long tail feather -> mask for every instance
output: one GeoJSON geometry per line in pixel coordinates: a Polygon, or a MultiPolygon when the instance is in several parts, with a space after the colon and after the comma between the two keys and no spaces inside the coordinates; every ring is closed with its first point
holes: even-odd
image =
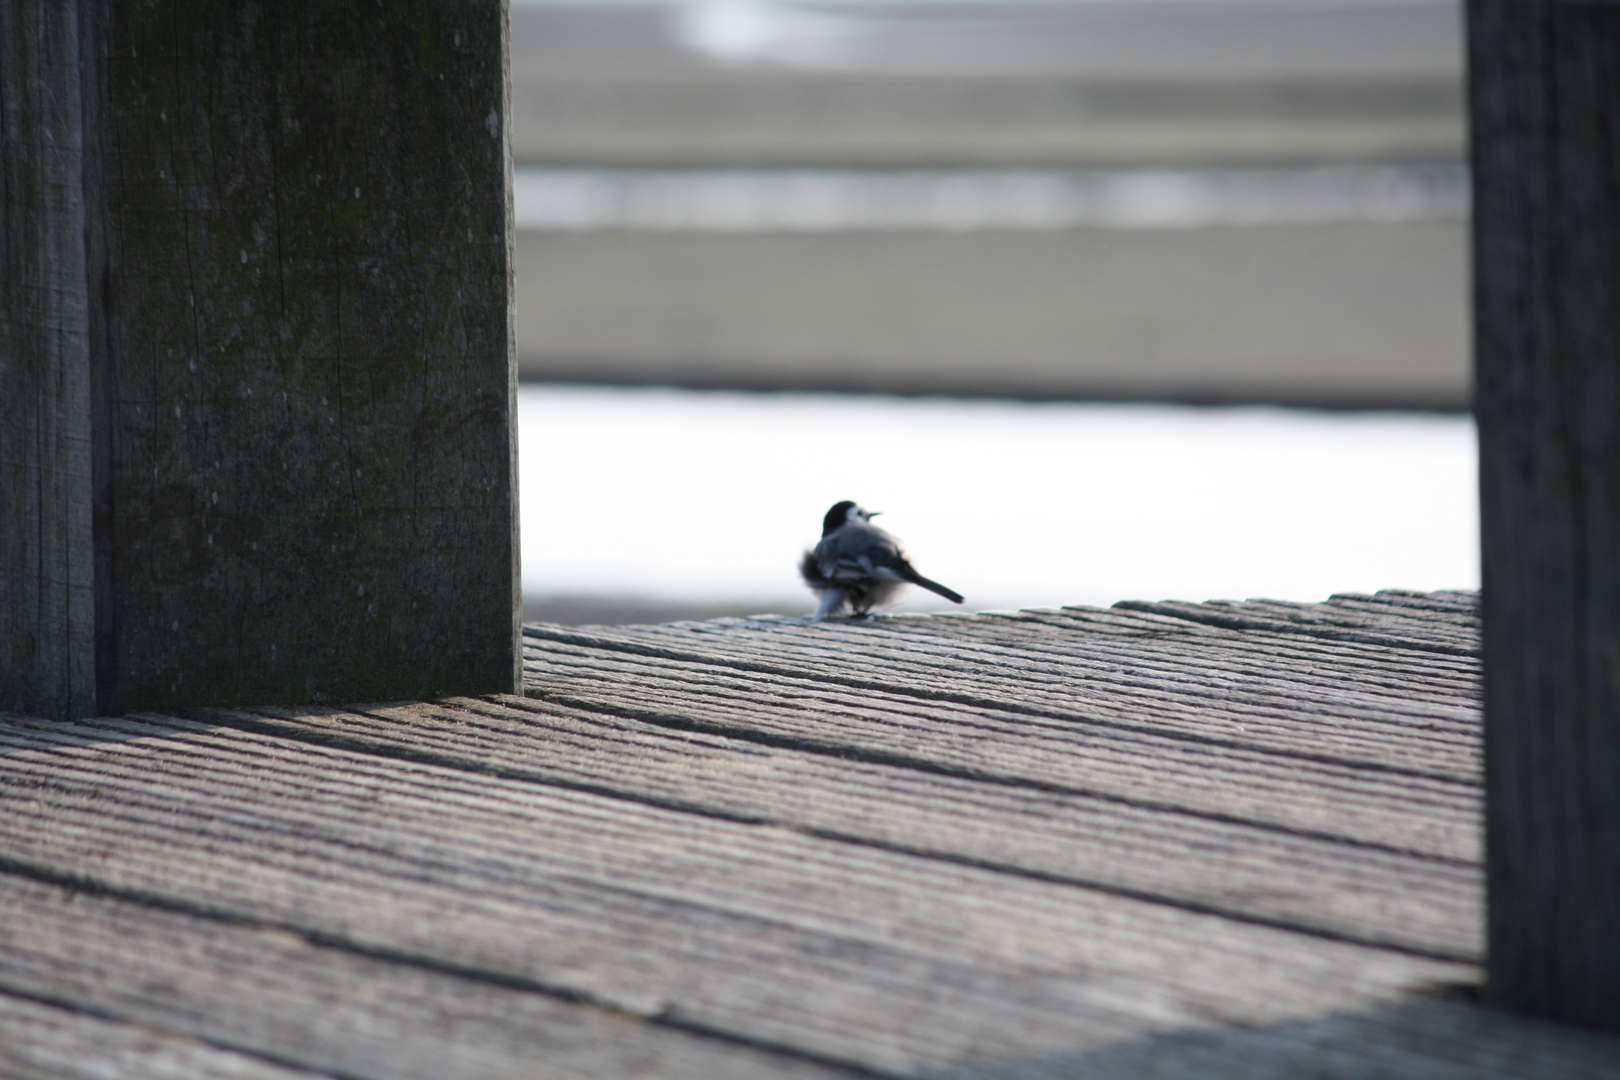
{"type": "Polygon", "coordinates": [[[918,574],[914,569],[907,578],[914,584],[937,594],[946,599],[958,604],[963,603],[964,599],[962,595],[939,583],[918,574]]]}

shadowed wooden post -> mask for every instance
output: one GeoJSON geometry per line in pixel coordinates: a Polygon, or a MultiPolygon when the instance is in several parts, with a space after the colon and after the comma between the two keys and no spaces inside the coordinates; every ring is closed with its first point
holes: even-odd
{"type": "Polygon", "coordinates": [[[1550,0],[1470,0],[1468,9],[1475,206],[1476,403],[1481,445],[1487,801],[1489,1000],[1503,1007],[1620,1030],[1620,4],[1550,0]]]}
{"type": "Polygon", "coordinates": [[[517,580],[504,5],[498,0],[462,4],[134,3],[5,1],[0,89],[5,114],[5,315],[3,319],[0,565],[0,707],[54,717],[215,702],[373,700],[512,690],[517,685],[517,580]]]}
{"type": "Polygon", "coordinates": [[[94,619],[91,526],[91,436],[84,192],[81,183],[84,150],[78,14],[73,4],[0,2],[0,313],[0,706],[58,718],[94,711],[94,619]]]}

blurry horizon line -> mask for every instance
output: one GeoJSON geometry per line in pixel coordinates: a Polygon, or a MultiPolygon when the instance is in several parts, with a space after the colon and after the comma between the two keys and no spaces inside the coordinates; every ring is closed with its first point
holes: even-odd
{"type": "Polygon", "coordinates": [[[802,233],[995,230],[1052,231],[1081,228],[1150,229],[1467,219],[1469,211],[1469,175],[1465,163],[1440,162],[1428,164],[1352,164],[1246,167],[1054,168],[661,168],[518,165],[513,176],[514,222],[519,231],[551,232],[632,231],[744,233],[767,232],[802,233]]]}
{"type": "Polygon", "coordinates": [[[1169,5],[1258,7],[1273,6],[1332,8],[1412,7],[1443,3],[1447,0],[508,0],[512,7],[568,6],[653,7],[688,7],[721,3],[746,7],[875,8],[931,5],[991,8],[1005,6],[1017,7],[1159,4],[1169,5]]]}
{"type": "Polygon", "coordinates": [[[525,369],[520,359],[518,385],[524,389],[592,392],[615,391],[722,397],[726,395],[760,398],[815,398],[904,403],[935,403],[951,405],[1090,406],[1126,409],[1182,409],[1201,412],[1250,411],[1329,415],[1386,414],[1401,416],[1473,417],[1472,402],[1458,403],[1450,397],[1396,399],[1384,394],[1356,398],[1337,393],[1317,396],[1245,394],[1190,390],[1182,395],[1153,395],[1123,391],[1065,394],[998,390],[915,388],[761,380],[749,383],[727,379],[655,380],[631,374],[616,378],[609,364],[604,374],[593,378],[585,372],[597,363],[582,359],[576,371],[566,375],[538,374],[525,369]]]}

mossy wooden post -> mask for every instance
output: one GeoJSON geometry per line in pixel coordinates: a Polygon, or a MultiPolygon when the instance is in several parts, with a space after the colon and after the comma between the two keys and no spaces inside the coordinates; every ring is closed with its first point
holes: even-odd
{"type": "Polygon", "coordinates": [[[505,7],[501,0],[330,4],[296,0],[211,5],[189,0],[0,0],[0,106],[4,106],[5,306],[0,321],[0,521],[0,707],[53,717],[218,703],[358,701],[514,690],[519,672],[505,7]]]}
{"type": "Polygon", "coordinates": [[[1475,207],[1476,404],[1481,447],[1487,806],[1489,1000],[1500,1006],[1620,1031],[1620,3],[1553,0],[1468,0],[1475,207]]]}

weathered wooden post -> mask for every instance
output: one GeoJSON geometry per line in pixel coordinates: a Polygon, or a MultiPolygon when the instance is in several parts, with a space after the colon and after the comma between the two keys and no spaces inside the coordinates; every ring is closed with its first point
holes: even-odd
{"type": "Polygon", "coordinates": [[[1488,999],[1504,1007],[1620,1031],[1620,3],[1558,0],[1468,0],[1475,219],[1476,404],[1481,446],[1484,596],[1489,978],[1488,999]]]}
{"type": "Polygon", "coordinates": [[[514,690],[519,675],[505,4],[500,0],[354,4],[283,0],[220,4],[173,0],[0,0],[0,230],[0,708],[53,717],[219,703],[375,700],[514,690]]]}

